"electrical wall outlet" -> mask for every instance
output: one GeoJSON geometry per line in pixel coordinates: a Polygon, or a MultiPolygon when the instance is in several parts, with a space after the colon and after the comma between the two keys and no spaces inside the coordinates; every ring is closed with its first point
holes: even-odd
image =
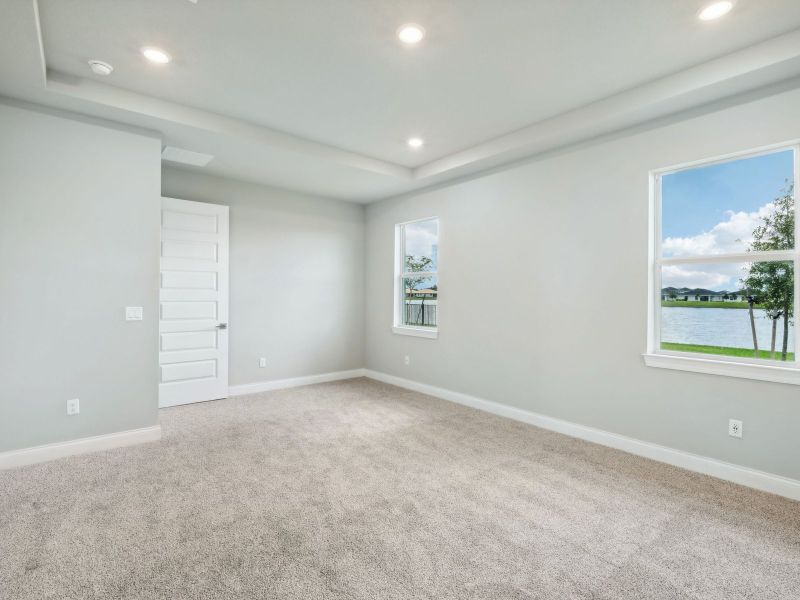
{"type": "Polygon", "coordinates": [[[80,406],[79,399],[75,399],[67,400],[67,416],[76,415],[80,413],[80,406]]]}
{"type": "Polygon", "coordinates": [[[411,360],[409,355],[405,355],[404,358],[404,364],[406,365],[410,365],[411,360]]]}
{"type": "Polygon", "coordinates": [[[743,424],[741,420],[731,419],[729,420],[728,435],[737,438],[742,438],[743,428],[743,424]]]}
{"type": "Polygon", "coordinates": [[[267,362],[265,357],[261,357],[259,360],[259,366],[260,368],[264,368],[267,366],[267,362]]]}

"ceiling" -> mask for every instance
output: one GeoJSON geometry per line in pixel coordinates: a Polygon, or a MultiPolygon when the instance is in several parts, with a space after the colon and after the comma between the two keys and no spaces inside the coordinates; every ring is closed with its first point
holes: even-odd
{"type": "Polygon", "coordinates": [[[708,0],[436,0],[292,0],[129,0],[21,0],[3,5],[0,23],[0,94],[159,131],[166,144],[215,155],[204,171],[334,197],[364,202],[420,188],[766,85],[800,76],[800,3],[795,0],[739,0],[731,14],[715,22],[699,22],[697,12],[708,0]],[[419,22],[428,34],[419,46],[406,47],[394,36],[399,24],[419,22]],[[145,45],[163,47],[174,59],[167,65],[148,64],[138,52],[145,45]],[[108,78],[91,74],[86,61],[97,58],[115,66],[108,78]],[[413,135],[425,139],[425,147],[413,151],[404,141],[413,135]]]}

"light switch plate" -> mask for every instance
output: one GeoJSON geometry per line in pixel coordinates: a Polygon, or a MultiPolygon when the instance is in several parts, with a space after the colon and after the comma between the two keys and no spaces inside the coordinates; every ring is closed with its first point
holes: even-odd
{"type": "Polygon", "coordinates": [[[128,306],[125,310],[125,319],[128,321],[139,321],[143,320],[143,307],[128,306]]]}

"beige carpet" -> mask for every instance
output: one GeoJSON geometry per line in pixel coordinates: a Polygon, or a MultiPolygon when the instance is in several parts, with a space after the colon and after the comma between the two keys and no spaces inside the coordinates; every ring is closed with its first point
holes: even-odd
{"type": "Polygon", "coordinates": [[[800,599],[800,504],[375,382],[354,380],[162,410],[163,442],[72,458],[0,473],[0,599],[215,599],[220,598],[341,599],[568,599],[800,599]]]}

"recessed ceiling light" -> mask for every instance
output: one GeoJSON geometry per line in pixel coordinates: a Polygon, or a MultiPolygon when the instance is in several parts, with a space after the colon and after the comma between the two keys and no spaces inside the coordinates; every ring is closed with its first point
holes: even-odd
{"type": "Polygon", "coordinates": [[[412,23],[401,26],[397,31],[398,38],[404,43],[412,45],[420,42],[424,38],[425,30],[420,26],[412,23]]]}
{"type": "Polygon", "coordinates": [[[407,143],[409,147],[414,148],[419,148],[423,146],[424,145],[424,141],[420,138],[416,137],[412,137],[407,140],[407,143]]]}
{"type": "Polygon", "coordinates": [[[714,2],[703,8],[698,14],[698,19],[705,21],[715,20],[725,15],[731,11],[734,5],[734,0],[721,0],[723,1],[714,2]]]}
{"type": "Polygon", "coordinates": [[[168,54],[161,50],[157,48],[151,47],[144,47],[141,51],[144,56],[150,61],[155,63],[164,64],[170,62],[171,58],[168,54]]]}
{"type": "Polygon", "coordinates": [[[113,70],[113,66],[103,61],[95,60],[89,60],[88,63],[93,73],[103,76],[108,76],[113,70]]]}

